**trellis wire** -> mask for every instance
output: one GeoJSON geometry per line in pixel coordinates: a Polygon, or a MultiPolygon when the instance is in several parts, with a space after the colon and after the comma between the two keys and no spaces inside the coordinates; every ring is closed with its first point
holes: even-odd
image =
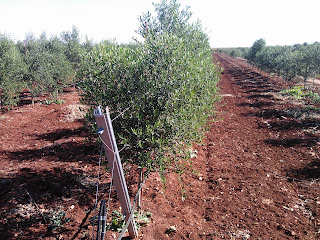
{"type": "Polygon", "coordinates": [[[110,205],[111,193],[111,192],[113,180],[114,164],[115,160],[113,163],[113,169],[111,175],[111,181],[109,191],[107,206],[106,215],[107,217],[108,215],[110,205]]]}
{"type": "MultiPolygon", "coordinates": [[[[112,153],[116,154],[102,139],[99,133],[99,137],[102,142],[100,154],[99,163],[98,171],[97,182],[96,194],[95,205],[94,215],[93,228],[92,240],[94,239],[94,230],[95,232],[94,225],[96,217],[97,202],[98,198],[99,188],[99,181],[100,171],[102,156],[103,149],[103,145],[105,145],[112,153]]],[[[111,180],[109,190],[109,195],[107,205],[106,216],[108,216],[109,207],[110,203],[111,189],[112,189],[114,166],[114,161],[113,163],[113,167],[111,173],[111,180]]],[[[97,235],[98,237],[98,232],[97,235]]]]}
{"type": "Polygon", "coordinates": [[[100,156],[99,159],[98,168],[97,183],[95,198],[94,216],[93,221],[93,229],[92,240],[94,240],[94,227],[96,216],[96,212],[98,197],[99,190],[99,186],[100,170],[102,157],[103,147],[101,144],[100,156]]]}
{"type": "MultiPolygon", "coordinates": [[[[113,146],[109,147],[104,141],[101,136],[102,132],[101,134],[98,134],[100,141],[102,142],[100,154],[98,171],[97,182],[95,205],[94,216],[93,227],[93,231],[92,240],[94,239],[94,226],[96,217],[96,213],[99,190],[99,183],[100,171],[102,156],[103,146],[106,146],[107,149],[115,155],[118,154],[127,147],[129,146],[130,148],[130,145],[125,145],[122,149],[117,151],[117,152],[114,151],[113,146]]],[[[132,206],[131,212],[128,219],[126,224],[121,233],[118,239],[121,239],[123,235],[127,229],[134,213],[135,206],[140,192],[145,182],[150,171],[149,170],[146,174],[146,175],[144,180],[139,187],[134,199],[134,202],[132,206]]],[[[106,216],[107,218],[108,214],[110,207],[111,192],[113,183],[113,178],[114,166],[115,162],[113,162],[113,167],[111,173],[111,179],[108,196],[107,208],[106,212],[106,216]]],[[[128,107],[124,110],[125,111],[120,112],[116,117],[111,120],[111,122],[115,120],[119,117],[121,116],[132,107],[132,105],[128,107]]],[[[110,133],[108,128],[107,127],[108,134],[110,137],[110,133]]],[[[106,121],[105,116],[104,114],[103,116],[105,121],[106,121]]],[[[97,237],[99,233],[97,231],[97,237]]]]}

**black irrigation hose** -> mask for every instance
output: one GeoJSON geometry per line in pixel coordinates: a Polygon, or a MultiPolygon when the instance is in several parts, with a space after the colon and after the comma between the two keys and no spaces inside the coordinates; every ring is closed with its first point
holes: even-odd
{"type": "Polygon", "coordinates": [[[99,214],[98,218],[97,231],[97,236],[96,240],[103,240],[106,232],[106,215],[105,200],[101,200],[99,214]]]}

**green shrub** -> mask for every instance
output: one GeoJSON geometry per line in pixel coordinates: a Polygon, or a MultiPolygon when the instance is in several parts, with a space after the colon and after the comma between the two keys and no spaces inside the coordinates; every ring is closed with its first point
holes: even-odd
{"type": "Polygon", "coordinates": [[[319,94],[311,91],[304,91],[304,87],[302,86],[296,86],[289,89],[286,89],[280,92],[282,93],[290,95],[297,99],[301,99],[306,97],[310,98],[312,102],[316,103],[320,102],[320,98],[319,94]]]}
{"type": "Polygon", "coordinates": [[[74,72],[71,64],[67,58],[64,53],[65,47],[61,41],[57,37],[53,37],[51,40],[47,40],[44,33],[40,39],[35,39],[32,35],[27,38],[26,43],[26,47],[28,53],[26,57],[26,62],[28,66],[28,71],[24,78],[25,84],[31,93],[33,101],[38,96],[45,92],[51,91],[53,99],[58,100],[58,94],[66,83],[71,83],[74,75],[74,72]]]}
{"type": "Polygon", "coordinates": [[[14,43],[11,39],[4,35],[0,35],[0,88],[2,93],[0,96],[1,105],[14,106],[19,102],[19,94],[23,86],[23,77],[26,71],[26,66],[20,53],[18,49],[14,43]]]}
{"type": "MultiPolygon", "coordinates": [[[[212,62],[211,49],[209,45],[207,36],[202,32],[199,23],[193,24],[182,23],[179,28],[179,36],[172,31],[169,24],[165,24],[165,29],[160,30],[155,28],[147,33],[144,43],[139,44],[135,47],[120,46],[113,43],[105,42],[94,48],[92,52],[84,56],[77,77],[82,80],[79,84],[83,103],[88,104],[91,108],[88,113],[88,119],[94,122],[92,115],[93,109],[99,105],[111,108],[111,118],[118,116],[122,111],[126,110],[113,124],[120,149],[126,145],[131,146],[122,151],[126,161],[155,170],[162,170],[169,167],[178,168],[178,164],[185,161],[188,157],[187,148],[192,141],[200,140],[206,128],[206,124],[213,110],[213,105],[218,98],[217,89],[217,82],[219,78],[219,70],[212,62]],[[167,27],[171,31],[166,31],[167,27]]],[[[177,6],[173,6],[171,13],[178,10],[177,6]]],[[[150,29],[158,24],[153,23],[149,25],[150,29]]],[[[175,0],[170,4],[176,4],[175,0]]],[[[162,9],[168,9],[162,5],[162,9]]]]}
{"type": "Polygon", "coordinates": [[[266,46],[266,44],[265,40],[261,38],[261,39],[255,41],[252,46],[249,50],[247,54],[247,58],[250,62],[254,63],[256,61],[256,57],[259,52],[266,46]]]}
{"type": "Polygon", "coordinates": [[[290,95],[297,99],[300,99],[305,96],[305,93],[303,91],[303,87],[301,86],[296,86],[289,89],[286,89],[282,91],[281,92],[281,93],[290,95]]]}
{"type": "Polygon", "coordinates": [[[272,46],[264,47],[265,43],[263,39],[259,39],[254,43],[246,57],[253,64],[261,69],[270,73],[275,73],[290,83],[295,77],[299,76],[303,77],[304,83],[304,90],[306,87],[306,83],[308,78],[314,77],[319,74],[320,64],[320,43],[316,42],[312,44],[296,44],[292,46],[272,46]]]}
{"type": "Polygon", "coordinates": [[[70,222],[70,218],[68,217],[66,217],[66,212],[62,210],[58,212],[51,210],[51,212],[49,213],[44,214],[44,217],[49,224],[48,227],[49,230],[54,231],[59,230],[57,229],[63,228],[66,223],[70,222]]]}

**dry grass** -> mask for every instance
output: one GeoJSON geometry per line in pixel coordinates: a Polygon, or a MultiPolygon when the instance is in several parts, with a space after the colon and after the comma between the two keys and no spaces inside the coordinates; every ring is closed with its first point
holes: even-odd
{"type": "Polygon", "coordinates": [[[81,119],[83,119],[86,113],[87,107],[87,106],[80,104],[75,104],[73,105],[69,105],[64,108],[65,116],[64,120],[67,122],[72,122],[81,119]]]}

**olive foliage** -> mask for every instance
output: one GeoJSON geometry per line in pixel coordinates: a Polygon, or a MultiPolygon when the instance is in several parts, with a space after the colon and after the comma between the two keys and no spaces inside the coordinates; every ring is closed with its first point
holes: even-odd
{"type": "Polygon", "coordinates": [[[58,95],[66,85],[74,83],[74,77],[81,60],[81,56],[92,49],[93,43],[87,38],[85,43],[81,43],[78,29],[74,26],[71,31],[62,32],[60,37],[55,35],[48,38],[46,32],[42,33],[39,37],[35,37],[32,33],[28,34],[24,40],[16,43],[7,35],[0,35],[0,99],[2,108],[16,106],[20,101],[19,97],[22,89],[27,88],[31,95],[33,104],[37,97],[47,92],[51,92],[51,97],[54,101],[58,100],[58,95]]]}
{"type": "Polygon", "coordinates": [[[257,40],[250,49],[247,56],[248,60],[261,69],[267,72],[271,73],[275,73],[290,83],[295,77],[299,76],[303,77],[305,85],[307,79],[310,78],[319,76],[320,72],[320,43],[316,42],[312,44],[297,44],[293,46],[266,46],[257,40]]]}
{"type": "Polygon", "coordinates": [[[79,84],[83,103],[88,104],[91,108],[88,113],[88,119],[91,119],[92,127],[94,121],[92,115],[93,109],[99,105],[110,109],[112,118],[118,117],[113,123],[120,150],[124,147],[122,153],[125,161],[155,170],[162,171],[167,168],[172,167],[177,170],[179,164],[184,165],[188,158],[188,148],[193,140],[201,140],[208,121],[213,112],[213,107],[218,98],[217,85],[219,78],[219,68],[212,64],[212,57],[207,35],[203,32],[200,22],[188,23],[191,15],[188,8],[181,10],[178,1],[163,1],[158,4],[154,4],[156,14],[154,18],[150,13],[144,14],[139,18],[141,25],[137,31],[145,40],[134,45],[120,45],[110,42],[104,42],[95,47],[91,52],[85,55],[81,63],[77,76],[81,80],[79,84]]]}

